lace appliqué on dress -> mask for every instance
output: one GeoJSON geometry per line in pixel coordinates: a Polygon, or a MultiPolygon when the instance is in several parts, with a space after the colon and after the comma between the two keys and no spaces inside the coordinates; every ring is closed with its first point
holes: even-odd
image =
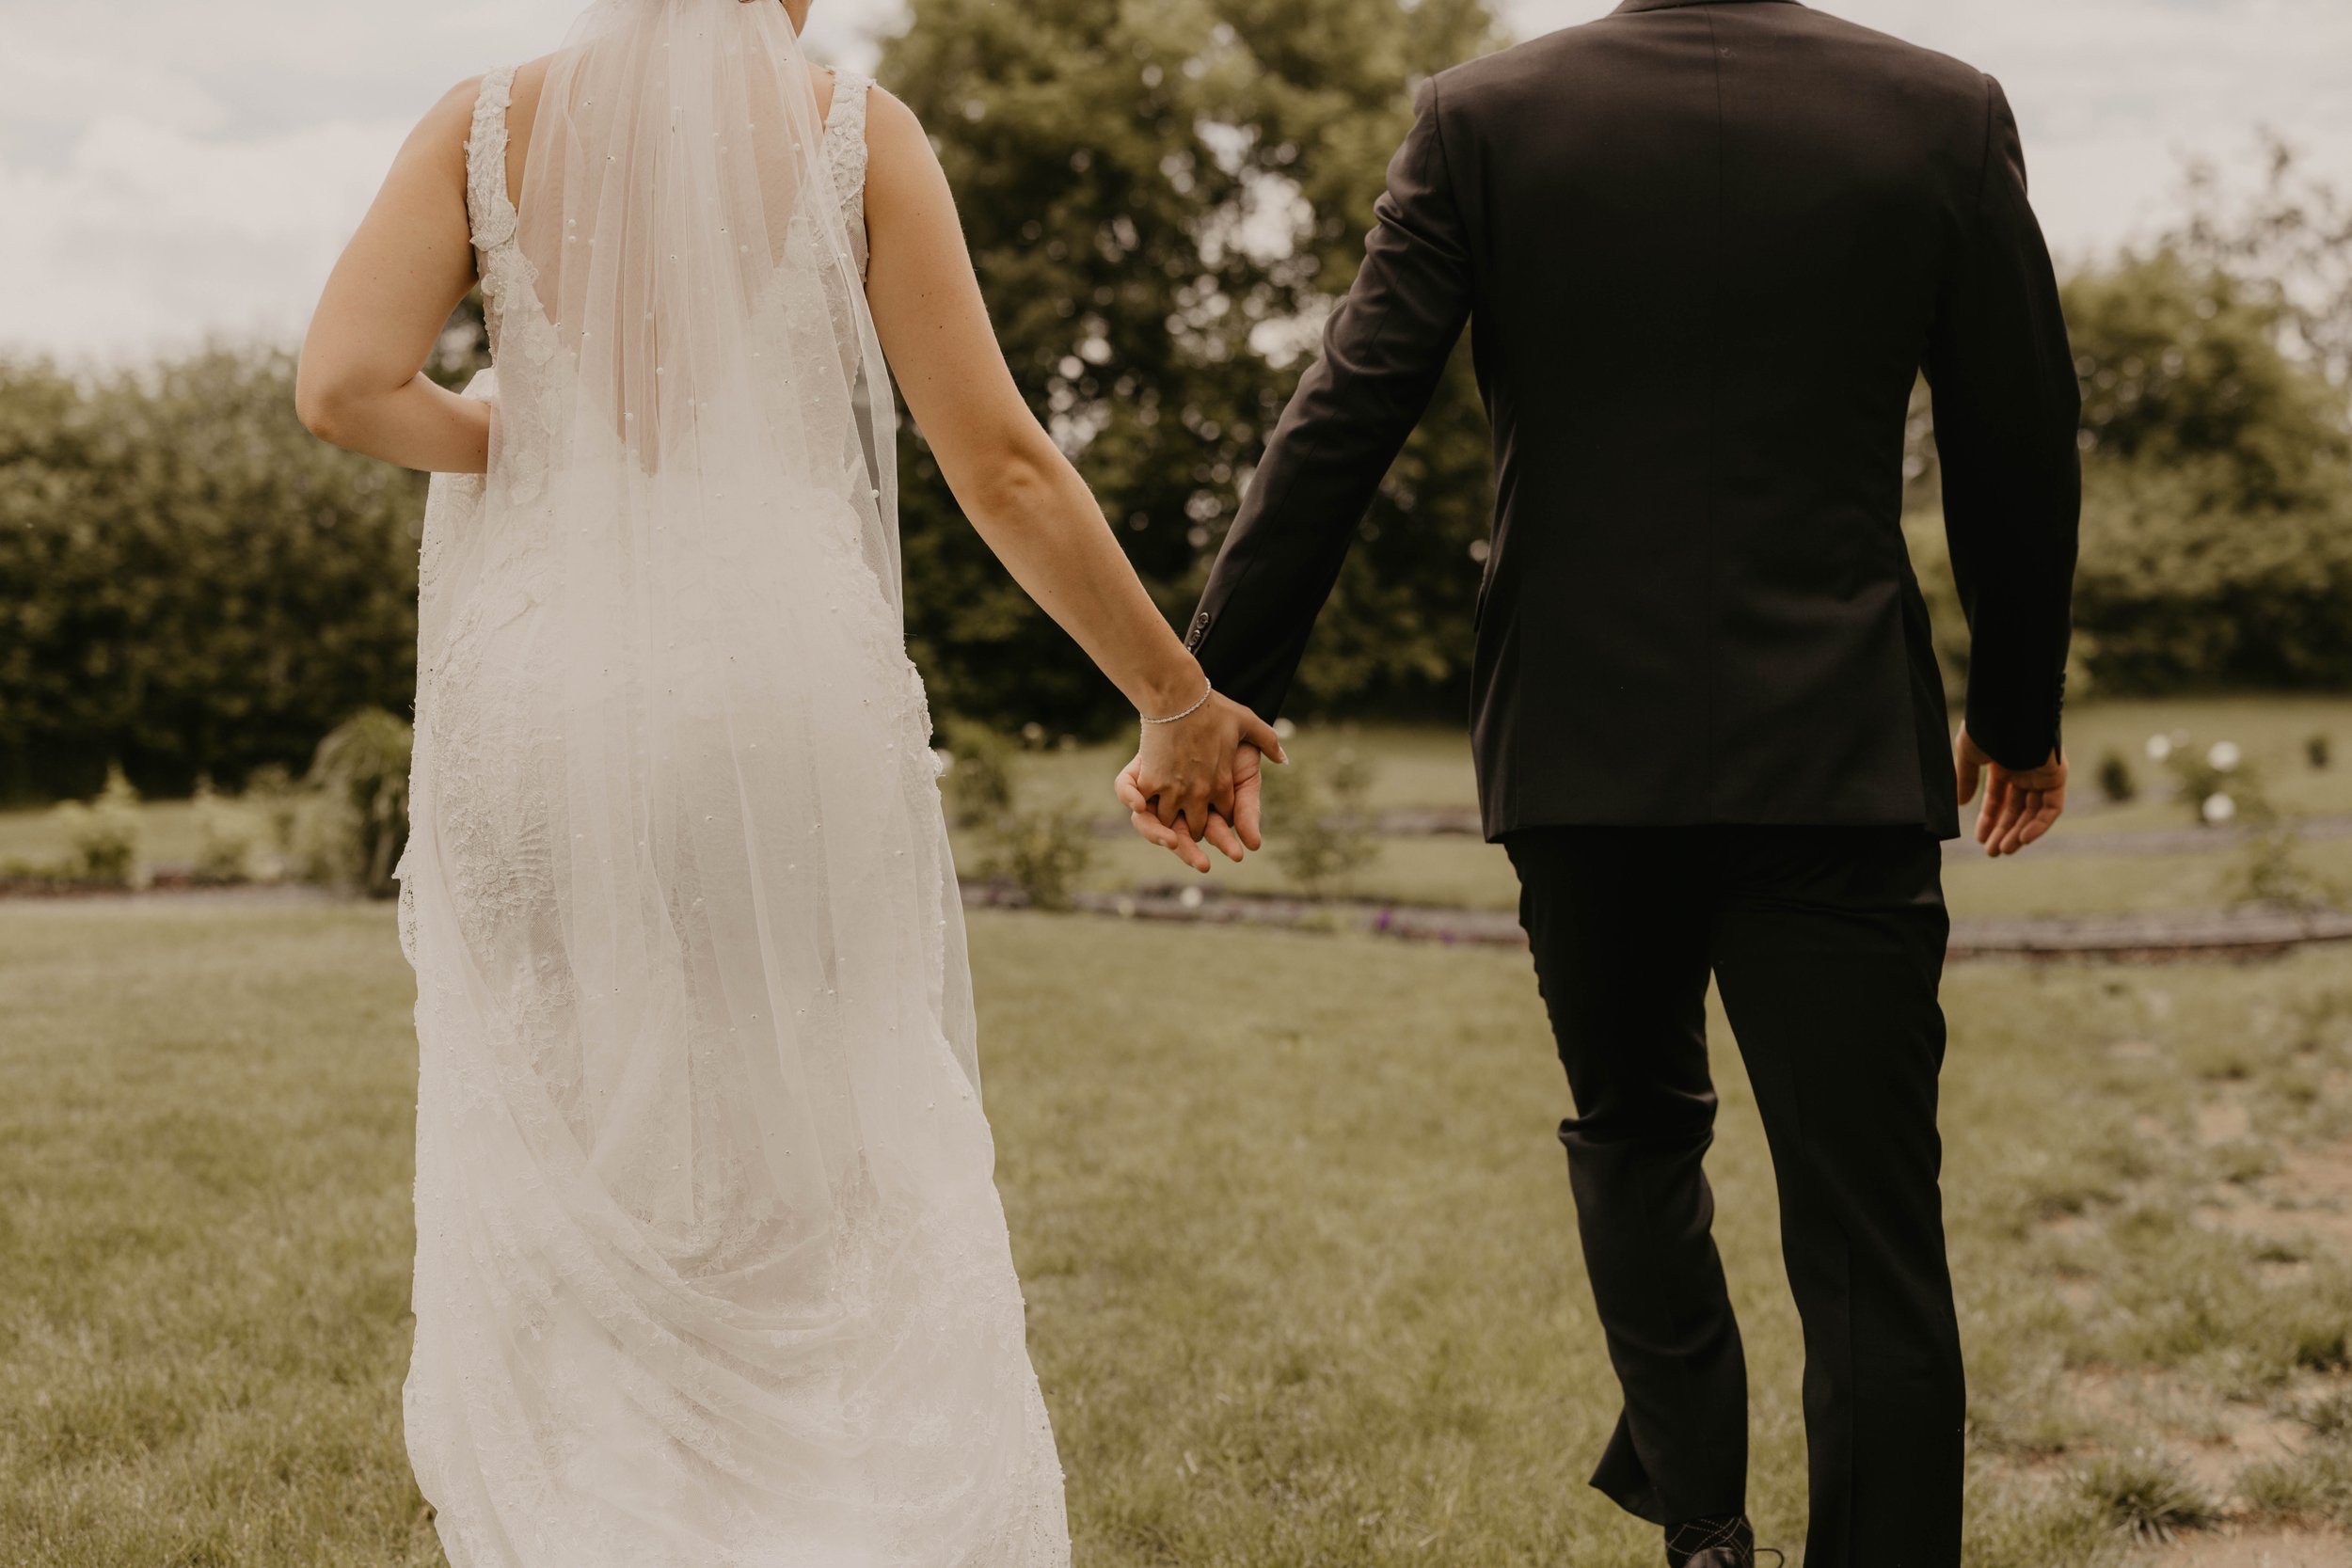
{"type": "Polygon", "coordinates": [[[825,127],[824,146],[827,167],[835,191],[851,254],[862,278],[869,271],[869,243],[865,221],[864,195],[867,171],[866,110],[869,91],[875,84],[871,78],[844,71],[837,74],[834,98],[825,127]]]}

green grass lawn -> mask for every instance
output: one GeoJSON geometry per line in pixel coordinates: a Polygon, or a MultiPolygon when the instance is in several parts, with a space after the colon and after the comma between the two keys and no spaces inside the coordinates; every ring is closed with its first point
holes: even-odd
{"type": "MultiPolygon", "coordinates": [[[[1080,1563],[1089,1568],[1441,1565],[1655,1568],[1655,1538],[1581,1485],[1615,1407],[1579,1270],[1554,1122],[1565,1101],[1522,956],[1334,938],[999,914],[974,922],[989,1101],[1039,1363],[1062,1442],[1080,1563]]],[[[0,1562],[56,1568],[364,1568],[438,1561],[400,1448],[413,1086],[408,980],[383,908],[151,900],[0,908],[0,1562]]],[[[2142,1560],[2120,1527],[2165,1497],[2352,1523],[2352,1272],[2327,1242],[2344,1223],[2329,1172],[2352,1168],[2352,974],[2340,949],[2254,966],[1960,968],[1947,1095],[1949,1217],[1973,1371],[1972,1568],[2106,1567],[2142,1560]]],[[[1751,1343],[1758,1518],[1768,1538],[1790,1544],[1803,1524],[1795,1321],[1783,1291],[1763,1142],[1735,1054],[1724,1046],[1719,1230],[1751,1343]]]]}

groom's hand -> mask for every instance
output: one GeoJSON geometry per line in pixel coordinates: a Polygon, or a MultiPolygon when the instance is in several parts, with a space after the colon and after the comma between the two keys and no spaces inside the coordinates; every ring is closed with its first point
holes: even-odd
{"type": "MultiPolygon", "coordinates": [[[[1236,863],[1262,847],[1262,757],[1257,746],[1244,742],[1234,752],[1232,780],[1234,811],[1232,820],[1214,813],[1208,816],[1202,838],[1236,863]]],[[[1139,784],[1137,762],[1132,762],[1116,777],[1114,789],[1140,837],[1169,850],[1197,872],[1207,873],[1213,864],[1202,847],[1178,826],[1164,825],[1139,784]]]]}
{"type": "Polygon", "coordinates": [[[1956,736],[1954,750],[1958,800],[1963,806],[1976,798],[1982,781],[1985,798],[1976,824],[1975,838],[1994,857],[2013,854],[2045,834],[2064,811],[2068,771],[2062,752],[2054,751],[2046,764],[2029,770],[2011,770],[1989,755],[1969,736],[1963,724],[1956,736]]]}

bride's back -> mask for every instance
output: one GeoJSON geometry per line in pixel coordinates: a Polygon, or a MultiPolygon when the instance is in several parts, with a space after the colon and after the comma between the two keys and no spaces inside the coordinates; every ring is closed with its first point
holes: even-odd
{"type": "MultiPolygon", "coordinates": [[[[639,580],[654,566],[695,565],[772,546],[780,531],[800,549],[862,557],[881,598],[895,610],[898,598],[888,386],[822,138],[833,80],[804,64],[782,8],[679,0],[608,0],[556,54],[484,78],[467,145],[467,204],[498,379],[489,501],[521,509],[562,507],[564,526],[538,553],[567,552],[580,578],[639,580]]],[[[514,528],[536,536],[548,519],[525,514],[514,528]]]]}
{"type": "MultiPolygon", "coordinates": [[[[504,161],[505,188],[518,207],[533,129],[549,69],[557,56],[543,55],[515,68],[506,118],[510,136],[504,161]]],[[[818,123],[821,126],[830,122],[836,79],[834,71],[811,65],[805,67],[815,100],[818,123]]]]}

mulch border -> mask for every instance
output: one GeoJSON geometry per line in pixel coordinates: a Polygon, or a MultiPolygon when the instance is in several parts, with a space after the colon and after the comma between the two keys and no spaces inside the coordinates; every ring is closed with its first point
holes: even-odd
{"type": "MultiPolygon", "coordinates": [[[[2352,911],[2249,910],[2069,917],[1955,920],[1947,957],[1953,961],[2003,958],[2040,961],[2164,962],[2203,958],[2260,958],[2316,944],[2352,942],[2352,911]]],[[[1234,894],[1169,882],[1126,894],[1084,893],[1072,899],[1074,911],[1105,917],[1322,932],[1355,932],[1405,941],[1511,949],[1525,947],[1525,937],[1512,911],[1339,899],[1318,900],[1234,894]]],[[[223,885],[167,871],[140,890],[33,879],[0,879],[0,903],[84,903],[108,900],[252,899],[334,899],[328,891],[280,884],[223,885]]],[[[1022,910],[1030,900],[1010,885],[974,880],[963,883],[963,901],[968,908],[1022,910]]]]}
{"type": "MultiPolygon", "coordinates": [[[[2185,911],[2175,914],[1954,921],[1948,957],[1955,961],[1990,958],[2153,962],[2213,958],[2261,958],[2313,944],[2352,941],[2352,911],[2307,911],[2252,909],[2231,911],[2185,911]]],[[[1407,941],[1508,948],[1524,948],[1525,937],[1511,911],[1343,900],[1320,901],[1233,894],[1168,884],[1124,895],[1081,894],[1073,900],[1073,909],[1093,915],[1314,931],[1354,931],[1407,941]]],[[[970,883],[965,886],[965,904],[979,908],[1025,908],[1028,902],[1017,890],[999,884],[970,883]]]]}

